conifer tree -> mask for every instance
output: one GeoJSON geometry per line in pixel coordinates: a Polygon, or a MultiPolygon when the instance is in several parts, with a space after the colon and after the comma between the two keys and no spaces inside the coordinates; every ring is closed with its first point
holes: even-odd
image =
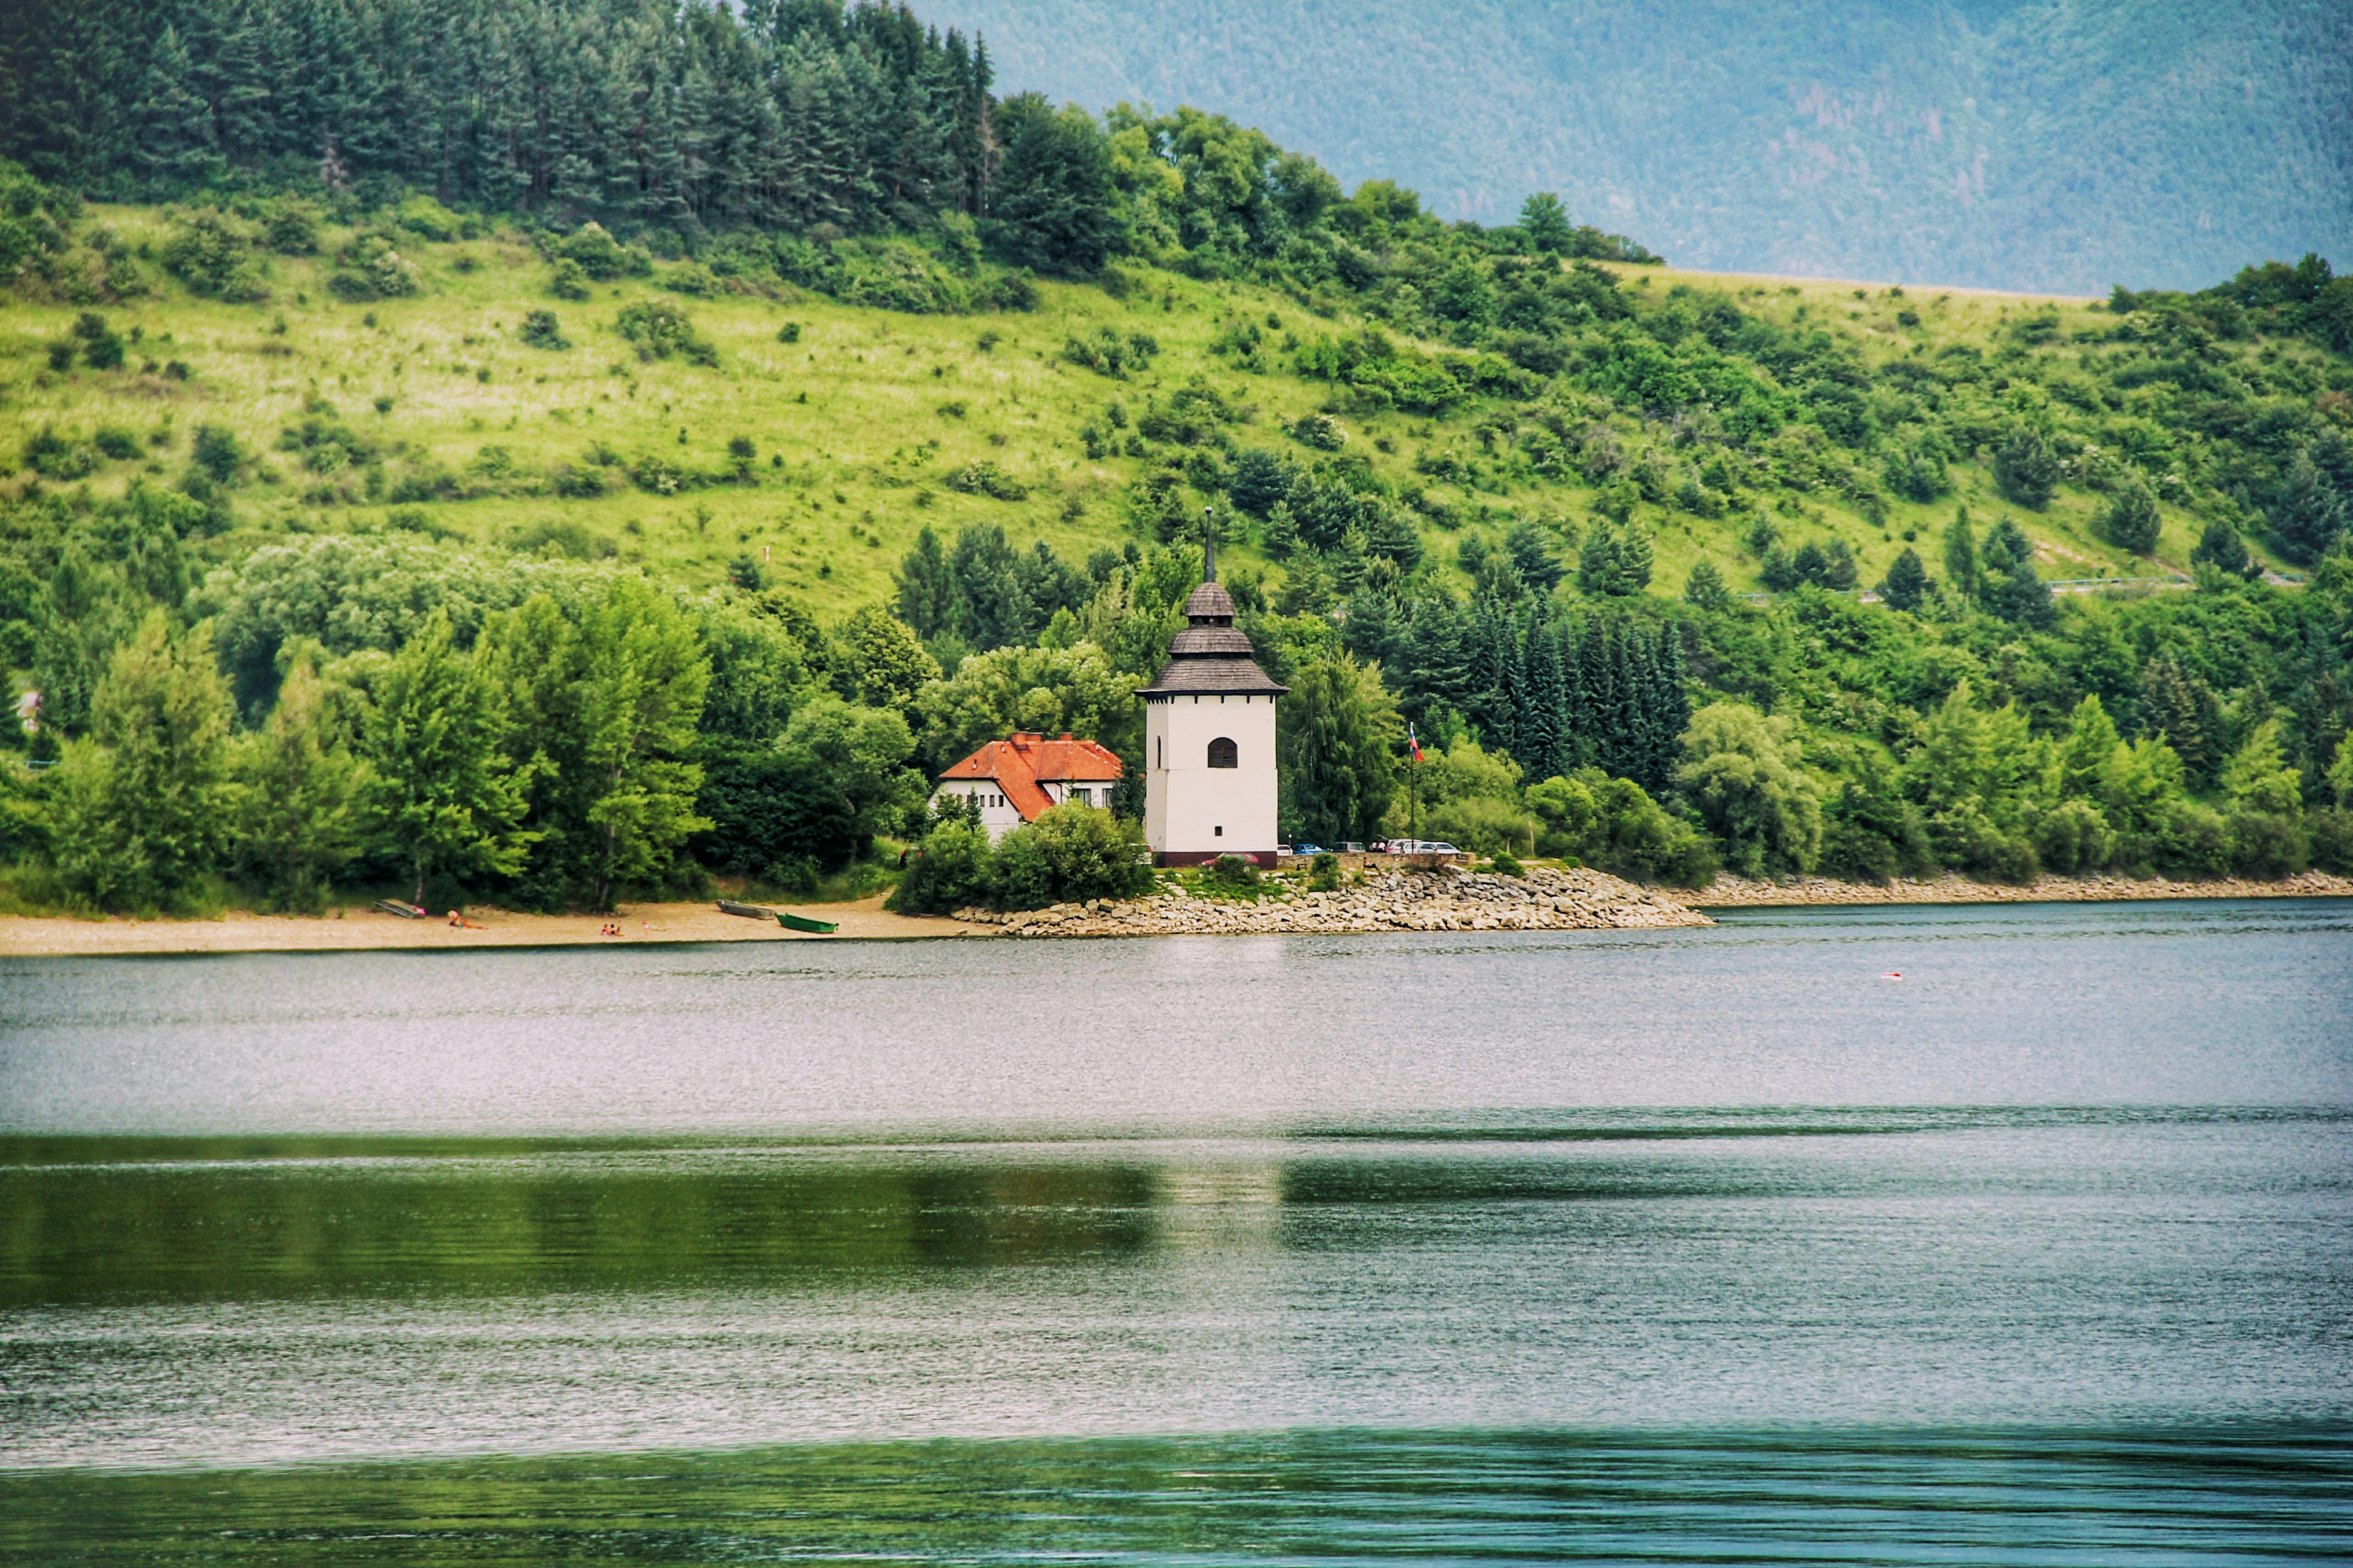
{"type": "Polygon", "coordinates": [[[1525,658],[1526,692],[1520,725],[1521,750],[1518,755],[1528,778],[1538,781],[1574,771],[1566,753],[1565,696],[1557,637],[1554,628],[1536,621],[1526,629],[1525,658]]]}
{"type": "Polygon", "coordinates": [[[2348,525],[2348,501],[2337,495],[2327,476],[2318,468],[2308,447],[2297,451],[2282,479],[2269,512],[2280,552],[2299,563],[2309,563],[2329,550],[2343,535],[2348,525]]]}
{"type": "Polygon", "coordinates": [[[1956,592],[1973,598],[1981,591],[1978,559],[1968,508],[1964,506],[1957,509],[1954,521],[1947,530],[1944,547],[1944,563],[1947,578],[1956,592]]]}
{"type": "Polygon", "coordinates": [[[2161,521],[2154,494],[2146,484],[2136,477],[2128,480],[2113,498],[2104,519],[2105,532],[2112,542],[2135,555],[2152,554],[2158,542],[2161,521]]]}
{"type": "Polygon", "coordinates": [[[1916,551],[1908,546],[1895,558],[1879,589],[1882,602],[1897,610],[1915,611],[1925,602],[1930,585],[1927,574],[1916,551]]]}
{"type": "Polygon", "coordinates": [[[914,629],[918,637],[930,643],[955,629],[957,599],[955,576],[936,532],[927,524],[921,529],[914,542],[902,561],[898,576],[896,608],[898,618],[914,629]]]}

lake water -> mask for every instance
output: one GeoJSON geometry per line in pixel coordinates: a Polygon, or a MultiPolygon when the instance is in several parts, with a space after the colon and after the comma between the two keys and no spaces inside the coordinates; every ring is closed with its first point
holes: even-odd
{"type": "Polygon", "coordinates": [[[114,1563],[974,1562],[2276,1563],[2353,1558],[2353,902],[1740,912],[1703,931],[787,945],[0,962],[0,1561],[114,1563]]]}

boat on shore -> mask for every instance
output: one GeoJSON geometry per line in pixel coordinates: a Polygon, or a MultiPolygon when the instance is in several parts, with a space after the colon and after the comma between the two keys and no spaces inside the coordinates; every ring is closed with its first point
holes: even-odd
{"type": "Polygon", "coordinates": [[[814,934],[832,934],[839,930],[838,922],[823,921],[766,907],[718,899],[716,907],[723,913],[747,918],[765,920],[773,918],[783,929],[814,934]]]}

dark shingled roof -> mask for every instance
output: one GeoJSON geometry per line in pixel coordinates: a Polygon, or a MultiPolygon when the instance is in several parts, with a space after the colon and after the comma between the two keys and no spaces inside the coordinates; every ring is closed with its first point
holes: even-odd
{"type": "Polygon", "coordinates": [[[1281,696],[1290,689],[1271,679],[1255,664],[1249,638],[1232,624],[1237,609],[1229,593],[1212,579],[1194,590],[1184,606],[1188,625],[1171,640],[1170,658],[1149,686],[1139,690],[1142,696],[1260,694],[1281,696]]]}
{"type": "Polygon", "coordinates": [[[1229,623],[1237,615],[1237,609],[1227,590],[1214,581],[1207,581],[1195,589],[1189,596],[1184,607],[1184,613],[1189,619],[1221,618],[1229,623]]]}

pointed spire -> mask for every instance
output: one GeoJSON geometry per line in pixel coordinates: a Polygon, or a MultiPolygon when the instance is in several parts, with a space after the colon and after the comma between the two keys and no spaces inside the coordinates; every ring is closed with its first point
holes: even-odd
{"type": "Polygon", "coordinates": [[[1205,553],[1204,584],[1215,584],[1217,580],[1215,550],[1216,533],[1213,509],[1204,508],[1204,548],[1205,553]]]}

